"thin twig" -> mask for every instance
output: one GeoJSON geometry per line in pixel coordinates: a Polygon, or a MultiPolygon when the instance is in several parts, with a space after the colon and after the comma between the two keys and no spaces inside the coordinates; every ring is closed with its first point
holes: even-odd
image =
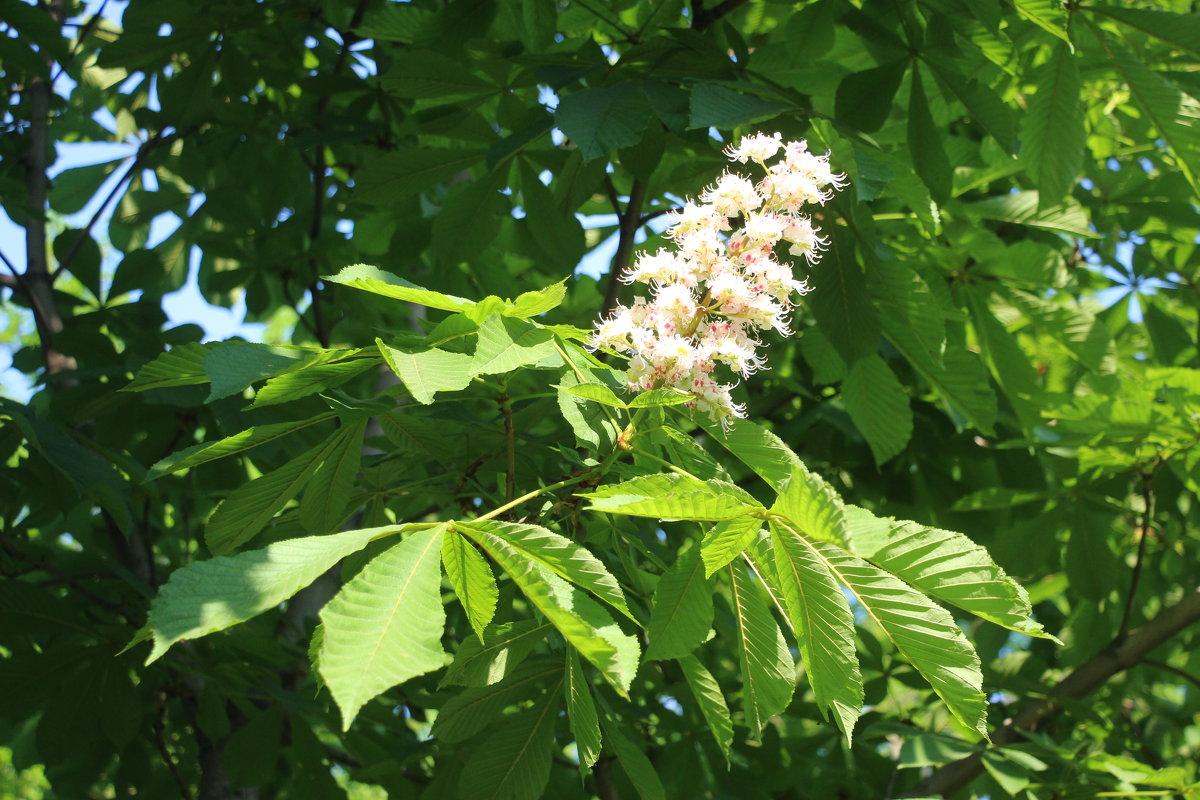
{"type": "Polygon", "coordinates": [[[507,384],[505,384],[499,402],[500,408],[504,418],[505,426],[506,452],[505,503],[511,502],[515,494],[515,433],[511,403],[511,399],[508,392],[507,384]]]}
{"type": "Polygon", "coordinates": [[[165,726],[167,715],[166,697],[164,696],[160,701],[159,715],[153,726],[155,737],[155,744],[161,758],[170,771],[182,797],[186,800],[194,800],[189,786],[183,777],[176,762],[171,756],[165,740],[165,726]]]}
{"type": "Polygon", "coordinates": [[[1149,666],[1168,671],[1199,687],[1200,687],[1200,679],[1188,672],[1163,661],[1152,659],[1144,659],[1141,663],[1146,666],[1149,666]]]}
{"type": "Polygon", "coordinates": [[[6,268],[11,272],[13,277],[19,280],[20,274],[10,259],[0,250],[0,263],[3,263],[6,268]]]}
{"type": "Polygon", "coordinates": [[[1121,622],[1115,637],[1117,641],[1121,641],[1127,633],[1136,601],[1145,554],[1147,541],[1150,531],[1153,499],[1152,482],[1156,466],[1147,471],[1141,473],[1142,487],[1142,496],[1144,505],[1140,537],[1131,578],[1131,582],[1122,615],[1121,622]]]}
{"type": "MultiPolygon", "coordinates": [[[[83,42],[101,19],[109,0],[104,0],[96,12],[83,24],[78,26],[77,38],[68,54],[68,61],[73,61],[82,47],[83,42]]],[[[51,80],[52,85],[66,70],[66,64],[60,62],[58,71],[51,80]]],[[[67,27],[73,24],[64,22],[62,26],[67,27]]]]}

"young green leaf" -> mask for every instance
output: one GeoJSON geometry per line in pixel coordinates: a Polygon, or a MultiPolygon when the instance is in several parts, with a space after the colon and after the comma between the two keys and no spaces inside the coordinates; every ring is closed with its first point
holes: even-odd
{"type": "Polygon", "coordinates": [[[508,372],[522,366],[534,364],[555,354],[554,337],[548,330],[528,321],[495,314],[482,321],[478,333],[478,342],[472,369],[475,374],[492,374],[508,372]]]}
{"type": "Polygon", "coordinates": [[[777,576],[808,679],[819,707],[827,715],[831,713],[844,734],[848,747],[863,704],[863,685],[855,650],[854,617],[846,598],[829,568],[815,551],[811,543],[790,528],[772,524],[771,529],[777,576]]]}
{"type": "Polygon", "coordinates": [[[417,401],[427,405],[433,402],[435,393],[439,391],[455,391],[467,388],[474,376],[472,356],[438,349],[394,349],[377,337],[376,344],[385,361],[417,401]]]}
{"type": "Polygon", "coordinates": [[[745,518],[716,523],[706,534],[701,544],[701,557],[704,563],[706,577],[711,577],[740,555],[756,537],[763,524],[762,520],[756,517],[745,518]]]}
{"type": "Polygon", "coordinates": [[[585,658],[600,670],[602,675],[623,695],[627,692],[638,666],[639,648],[636,638],[626,635],[605,611],[585,594],[561,578],[545,564],[494,531],[493,525],[456,523],[455,528],[475,541],[513,580],[529,600],[585,658]]]}
{"type": "Polygon", "coordinates": [[[539,696],[531,707],[511,716],[502,723],[474,749],[462,772],[460,783],[460,797],[487,797],[493,800],[535,800],[542,796],[548,781],[552,762],[555,722],[562,702],[561,683],[557,683],[539,696]]]}
{"type": "Polygon", "coordinates": [[[589,502],[589,509],[603,512],[656,518],[719,521],[728,520],[762,512],[763,508],[753,497],[732,483],[716,480],[704,481],[672,473],[665,473],[638,477],[622,483],[603,486],[583,497],[589,502]]]}
{"type": "Polygon", "coordinates": [[[144,482],[152,481],[162,476],[187,469],[224,457],[237,454],[304,429],[334,417],[335,413],[327,412],[300,420],[255,426],[220,440],[201,443],[179,451],[158,461],[148,472],[144,482]]]}
{"type": "Polygon", "coordinates": [[[601,735],[597,713],[591,690],[576,650],[572,648],[567,648],[566,663],[566,698],[571,732],[575,737],[580,769],[582,773],[594,766],[601,752],[601,735]]]}
{"type": "Polygon", "coordinates": [[[731,602],[735,617],[743,688],[743,703],[746,724],[755,736],[764,728],[770,717],[783,711],[791,701],[795,682],[795,666],[782,634],[761,591],[747,571],[736,563],[728,565],[726,575],[729,580],[731,602]]]}
{"type": "Polygon", "coordinates": [[[825,563],[837,580],[851,590],[868,614],[901,653],[931,685],[957,719],[967,727],[986,737],[986,699],[981,689],[982,677],[978,655],[950,614],[925,596],[879,568],[837,547],[821,542],[813,542],[814,551],[825,563]]]}
{"type": "Polygon", "coordinates": [[[561,391],[607,406],[624,409],[628,405],[616,395],[608,386],[597,383],[581,383],[572,385],[557,385],[553,387],[561,391]]]}
{"type": "Polygon", "coordinates": [[[733,738],[733,727],[727,703],[716,680],[694,654],[677,659],[689,688],[728,766],[730,749],[733,738]]]}
{"type": "Polygon", "coordinates": [[[494,576],[486,560],[470,542],[456,533],[451,533],[444,537],[442,547],[442,561],[451,585],[481,643],[484,639],[485,629],[491,621],[496,609],[498,592],[494,576]]]}
{"type": "Polygon", "coordinates": [[[431,730],[433,736],[442,741],[453,743],[465,741],[486,727],[503,712],[505,708],[527,698],[536,691],[537,687],[559,682],[563,677],[563,665],[558,659],[540,658],[526,663],[500,682],[468,689],[455,695],[442,706],[431,730]]]}
{"type": "Polygon", "coordinates": [[[355,288],[390,298],[453,312],[465,310],[475,305],[474,301],[425,289],[399,277],[369,265],[357,264],[343,268],[337,275],[323,277],[323,280],[355,288]]]}
{"type": "Polygon", "coordinates": [[[328,453],[309,481],[299,506],[299,518],[303,526],[311,533],[328,533],[336,530],[346,516],[346,511],[361,462],[363,440],[368,420],[363,419],[341,429],[338,435],[338,443],[328,453]]]}
{"type": "Polygon", "coordinates": [[[660,660],[685,657],[704,641],[712,625],[714,612],[711,586],[705,576],[704,564],[700,557],[700,547],[693,546],[678,557],[674,565],[661,577],[655,590],[648,629],[648,647],[645,655],[648,660],[660,660]]]}
{"type": "Polygon", "coordinates": [[[540,644],[544,642],[552,627],[549,623],[523,620],[515,622],[492,625],[485,630],[482,638],[465,638],[440,684],[444,686],[453,684],[471,687],[494,684],[506,678],[540,644]]]}
{"type": "Polygon", "coordinates": [[[845,512],[840,496],[819,476],[811,472],[800,462],[792,467],[792,474],[788,481],[780,486],[780,493],[770,511],[772,515],[782,516],[806,536],[820,541],[831,542],[842,547],[846,546],[848,534],[845,512]]]}
{"type": "Polygon", "coordinates": [[[380,359],[372,357],[359,357],[301,367],[269,379],[257,393],[251,407],[258,408],[292,401],[345,383],[356,376],[379,365],[380,359]]]}
{"type": "Polygon", "coordinates": [[[582,588],[610,605],[635,622],[618,582],[601,561],[586,548],[561,535],[537,525],[484,521],[471,523],[472,527],[487,531],[498,536],[527,558],[538,561],[561,577],[582,588]]]}
{"type": "Polygon", "coordinates": [[[223,346],[219,343],[210,343],[204,344],[191,343],[174,348],[158,356],[140,368],[132,381],[119,390],[129,392],[208,383],[209,379],[204,370],[204,363],[207,355],[213,348],[223,346]]]}
{"type": "Polygon", "coordinates": [[[191,563],[173,572],[152,603],[147,627],[154,637],[154,648],[147,660],[148,664],[159,658],[176,642],[200,637],[229,627],[277,606],[314,580],[343,558],[361,549],[375,539],[402,532],[406,526],[387,526],[277,542],[263,549],[191,563]]]}
{"type": "Polygon", "coordinates": [[[446,618],[440,596],[440,547],[446,526],[416,532],[369,562],[360,573],[348,582],[319,614],[324,632],[319,659],[320,674],[342,712],[343,729],[347,731],[360,708],[369,700],[393,686],[441,667],[446,659],[440,642],[446,618]]]}

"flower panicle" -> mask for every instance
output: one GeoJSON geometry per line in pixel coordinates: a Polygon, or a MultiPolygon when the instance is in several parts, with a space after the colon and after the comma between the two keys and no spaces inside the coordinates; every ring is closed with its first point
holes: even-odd
{"type": "Polygon", "coordinates": [[[734,402],[730,394],[735,385],[715,376],[719,365],[743,379],[767,367],[759,332],[772,329],[790,336],[790,317],[797,298],[811,291],[806,279],[796,279],[790,266],[775,259],[776,247],[786,246],[787,253],[815,265],[830,243],[799,209],[807,205],[823,205],[847,185],[846,175],[831,171],[828,152],[820,156],[809,151],[805,140],[783,142],[781,134],[756,133],[724,148],[724,154],[731,162],[756,164],[764,174],[756,181],[728,169],[696,199],[671,212],[665,236],[676,248],[642,253],[618,279],[650,286],[650,297],[639,297],[598,322],[587,343],[591,349],[608,349],[630,356],[626,382],[633,392],[670,386],[694,395],[688,405],[711,416],[727,429],[747,414],[744,404],[734,402]]]}

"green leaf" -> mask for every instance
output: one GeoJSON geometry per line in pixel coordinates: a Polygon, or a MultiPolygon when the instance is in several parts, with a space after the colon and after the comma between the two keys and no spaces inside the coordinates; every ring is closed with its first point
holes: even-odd
{"type": "Polygon", "coordinates": [[[533,559],[506,539],[482,524],[455,523],[455,529],[472,538],[512,579],[530,601],[586,659],[599,669],[602,675],[623,695],[627,693],[638,665],[639,647],[636,639],[625,634],[606,612],[586,595],[565,581],[539,561],[533,559]]]}
{"type": "Polygon", "coordinates": [[[268,523],[304,486],[323,461],[342,444],[345,431],[337,431],[321,443],[272,471],[265,473],[234,490],[220,504],[209,518],[205,530],[205,540],[214,555],[222,555],[240,546],[261,531],[268,523]]]}
{"type": "Polygon", "coordinates": [[[392,274],[366,264],[357,264],[343,268],[337,275],[323,277],[324,281],[344,285],[386,297],[453,312],[463,311],[474,306],[474,302],[466,299],[426,289],[392,274]]]}
{"type": "Polygon", "coordinates": [[[700,546],[701,557],[705,565],[705,576],[711,577],[740,555],[756,537],[763,524],[762,520],[755,516],[718,523],[707,532],[700,546]]]}
{"type": "Polygon", "coordinates": [[[441,602],[439,553],[445,525],[410,534],[406,539],[373,559],[321,610],[320,617],[324,633],[319,659],[319,671],[342,713],[343,730],[348,730],[359,709],[369,700],[393,686],[441,667],[446,659],[440,642],[446,618],[441,602]]]}
{"type": "Polygon", "coordinates": [[[594,383],[582,383],[573,385],[553,385],[560,391],[604,405],[624,409],[628,405],[623,401],[606,385],[594,383]]]}
{"type": "Polygon", "coordinates": [[[723,435],[719,425],[703,419],[698,419],[699,424],[706,430],[714,441],[723,446],[771,486],[778,491],[790,480],[795,466],[802,465],[795,453],[777,436],[765,427],[746,420],[740,421],[727,435],[723,435]]]}
{"type": "Polygon", "coordinates": [[[431,236],[433,245],[446,262],[455,263],[470,259],[491,245],[501,230],[505,219],[510,216],[512,199],[503,192],[507,182],[507,170],[497,169],[478,179],[455,186],[432,223],[431,236]]]}
{"type": "Polygon", "coordinates": [[[600,560],[585,547],[561,535],[536,525],[488,521],[472,522],[472,527],[490,532],[506,541],[508,545],[527,558],[538,561],[564,579],[586,590],[635,622],[619,583],[600,560]]]}
{"type": "Polygon", "coordinates": [[[277,606],[313,581],[346,556],[361,549],[373,540],[403,531],[406,526],[386,526],[336,534],[281,541],[259,550],[193,562],[173,572],[152,602],[147,627],[154,634],[154,647],[146,663],[156,661],[176,642],[200,637],[229,627],[277,606]]]}
{"type": "Polygon", "coordinates": [[[792,466],[791,477],[779,487],[779,496],[770,511],[771,515],[778,515],[787,519],[796,529],[807,537],[845,547],[849,537],[844,507],[840,496],[823,478],[811,472],[801,463],[792,466]]]}
{"type": "Polygon", "coordinates": [[[1200,102],[1179,90],[1173,83],[1157,74],[1121,47],[1105,42],[1104,46],[1120,76],[1127,84],[1133,96],[1163,140],[1168,144],[1179,168],[1191,186],[1195,195],[1200,196],[1200,102]]]}
{"type": "Polygon", "coordinates": [[[727,566],[732,606],[736,621],[742,683],[745,721],[753,734],[759,734],[771,717],[783,711],[791,701],[795,680],[795,667],[783,636],[760,589],[744,569],[734,563],[727,566]]]}
{"type": "Polygon", "coordinates": [[[566,278],[542,289],[522,293],[502,313],[507,316],[525,319],[543,314],[560,306],[564,301],[566,294],[566,278]]]}
{"type": "Polygon", "coordinates": [[[562,698],[559,684],[537,698],[532,706],[508,718],[475,748],[462,771],[460,797],[485,797],[495,800],[534,800],[542,796],[549,778],[552,761],[555,723],[562,698]]]}
{"type": "Polygon", "coordinates": [[[148,472],[144,482],[152,481],[164,475],[182,471],[221,458],[240,453],[299,431],[334,417],[334,413],[326,412],[302,420],[255,426],[220,440],[201,443],[177,452],[158,461],[148,472]]]}
{"type": "Polygon", "coordinates": [[[453,150],[443,150],[424,147],[414,147],[393,151],[373,160],[370,169],[358,177],[354,191],[356,201],[387,206],[430,189],[464,170],[482,162],[487,151],[482,148],[468,148],[453,150]]]}
{"type": "Polygon", "coordinates": [[[328,533],[334,531],[344,520],[356,477],[360,468],[364,436],[369,422],[364,419],[343,428],[337,445],[328,453],[309,481],[299,506],[299,518],[303,526],[311,533],[328,533]]]}
{"type": "Polygon", "coordinates": [[[479,77],[465,66],[463,61],[430,50],[398,49],[391,60],[391,67],[380,80],[383,87],[397,97],[418,99],[474,96],[500,92],[499,87],[479,77]]]}
{"type": "Polygon", "coordinates": [[[590,510],[663,519],[676,519],[722,521],[762,512],[763,508],[753,497],[733,484],[718,480],[704,481],[672,473],[666,473],[638,477],[622,483],[603,486],[583,498],[588,501],[590,510]]]}
{"type": "Polygon", "coordinates": [[[854,246],[839,237],[833,237],[828,251],[822,259],[810,269],[810,281],[814,289],[808,300],[808,306],[822,331],[836,350],[848,364],[873,353],[878,349],[880,333],[879,322],[869,301],[865,279],[855,256],[854,246]]]}
{"type": "Polygon", "coordinates": [[[1200,56],[1200,18],[1194,14],[1178,13],[1155,9],[1115,6],[1097,6],[1089,4],[1085,9],[1088,13],[1106,16],[1168,43],[1174,47],[1190,53],[1194,56],[1200,56]]]}
{"type": "Polygon", "coordinates": [[[886,121],[892,109],[894,98],[907,70],[908,57],[887,64],[847,75],[838,83],[835,99],[835,117],[839,122],[847,124],[865,132],[876,132],[886,121]]]}
{"type": "Polygon", "coordinates": [[[111,161],[66,169],[54,176],[48,196],[51,208],[56,212],[63,215],[72,215],[82,211],[99,192],[105,182],[124,159],[116,159],[111,161]]]}
{"type": "Polygon", "coordinates": [[[444,538],[441,555],[446,574],[454,591],[481,643],[484,642],[485,630],[494,616],[498,597],[498,590],[494,576],[487,562],[471,543],[459,535],[452,533],[444,538]]]}
{"type": "Polygon", "coordinates": [[[831,714],[843,733],[849,748],[854,727],[863,707],[863,684],[855,651],[854,617],[846,598],[828,566],[815,550],[814,545],[790,527],[772,524],[771,528],[776,570],[785,606],[799,645],[799,651],[818,706],[827,717],[831,714]]]}
{"type": "Polygon", "coordinates": [[[852,591],[866,612],[907,661],[927,680],[961,724],[987,738],[986,699],[981,689],[982,677],[978,656],[951,615],[924,595],[877,567],[832,545],[814,541],[813,549],[838,580],[852,591]]]}
{"type": "Polygon", "coordinates": [[[920,76],[921,69],[915,66],[912,71],[907,126],[907,139],[914,169],[929,189],[933,200],[941,206],[947,202],[951,194],[953,171],[942,137],[941,130],[936,124],[931,114],[920,76]]]}
{"type": "Polygon", "coordinates": [[[733,727],[727,704],[717,681],[695,655],[688,655],[677,660],[681,668],[689,688],[728,766],[730,748],[733,738],[733,727]]]}
{"type": "Polygon", "coordinates": [[[119,391],[143,391],[147,390],[207,383],[209,379],[204,368],[205,357],[217,344],[203,344],[191,343],[180,346],[160,355],[140,368],[132,381],[119,391]]]}
{"type": "Polygon", "coordinates": [[[508,372],[525,365],[534,364],[555,354],[555,342],[553,334],[544,328],[528,321],[500,315],[492,315],[483,321],[478,332],[478,342],[472,367],[475,374],[494,374],[508,372]]]}
{"type": "Polygon", "coordinates": [[[260,408],[299,399],[321,391],[341,385],[360,374],[377,366],[381,360],[371,357],[359,358],[349,358],[331,363],[316,363],[311,366],[302,366],[294,370],[269,379],[257,393],[251,407],[260,408]]]}
{"type": "Polygon", "coordinates": [[[718,84],[703,82],[695,83],[690,94],[688,130],[705,129],[712,127],[726,130],[773,118],[784,112],[791,110],[791,106],[762,99],[752,95],[742,93],[718,84]]]}
{"type": "Polygon", "coordinates": [[[498,683],[468,689],[454,696],[441,707],[430,733],[438,739],[450,743],[465,741],[486,727],[509,706],[529,698],[536,688],[549,682],[559,682],[563,676],[562,663],[554,659],[542,658],[524,664],[498,683]]]}
{"type": "Polygon", "coordinates": [[[572,648],[567,648],[566,663],[566,697],[570,728],[575,738],[581,773],[594,766],[600,755],[602,743],[598,717],[590,686],[586,678],[576,650],[572,648]]]}
{"type": "Polygon", "coordinates": [[[1022,119],[1020,157],[1032,176],[1039,193],[1039,208],[1055,207],[1073,188],[1082,163],[1086,136],[1084,128],[1084,104],[1082,99],[1080,78],[1076,60],[1068,43],[1059,42],[1050,59],[1034,75],[1037,88],[1022,119]]]}
{"type": "Polygon", "coordinates": [[[581,445],[598,452],[610,452],[614,446],[621,431],[611,412],[607,412],[603,406],[592,401],[586,401],[572,392],[561,389],[583,385],[571,369],[566,369],[562,374],[558,385],[557,402],[560,412],[571,428],[575,436],[581,445]]]}
{"type": "Polygon", "coordinates": [[[714,614],[711,586],[705,575],[704,564],[700,557],[700,547],[693,546],[678,557],[674,565],[661,576],[654,593],[647,636],[649,644],[645,656],[647,660],[661,660],[686,657],[705,640],[711,628],[714,614]]]}
{"type": "Polygon", "coordinates": [[[306,361],[310,363],[325,363],[335,357],[330,352],[316,353],[306,349],[265,345],[245,344],[233,346],[219,347],[209,352],[204,361],[204,369],[212,386],[205,403],[240,393],[257,381],[302,367],[306,361]]]}
{"type": "Polygon", "coordinates": [[[441,683],[445,685],[479,686],[497,683],[507,677],[538,645],[543,643],[552,626],[548,623],[526,620],[516,622],[491,625],[484,631],[482,641],[476,638],[467,638],[461,644],[441,683]]]}
{"type": "Polygon", "coordinates": [[[1068,13],[1066,8],[1061,0],[1014,0],[1014,5],[1020,15],[1070,45],[1070,39],[1067,31],[1068,13]]]}
{"type": "Polygon", "coordinates": [[[414,348],[398,349],[391,347],[376,337],[376,344],[386,363],[400,379],[413,397],[419,402],[427,405],[433,402],[435,393],[439,391],[454,391],[466,388],[474,377],[474,360],[472,356],[438,349],[419,350],[414,348]]]}
{"type": "Polygon", "coordinates": [[[1005,152],[1011,154],[1016,151],[1017,135],[1017,119],[1013,111],[993,88],[977,80],[964,76],[961,71],[961,65],[955,62],[945,63],[937,59],[925,58],[925,63],[931,67],[942,84],[949,89],[954,98],[965,106],[972,119],[976,122],[1001,145],[1005,152]]]}
{"type": "Polygon", "coordinates": [[[586,162],[603,157],[615,150],[633,145],[639,142],[651,117],[651,109],[643,91],[635,84],[626,82],[610,87],[584,89],[562,97],[555,113],[555,124],[580,150],[586,162]]]}
{"type": "Polygon", "coordinates": [[[842,386],[844,405],[855,425],[866,439],[877,464],[882,464],[902,451],[912,436],[913,418],[908,397],[901,384],[887,364],[877,355],[873,354],[856,362],[851,366],[842,386]]]}
{"type": "Polygon", "coordinates": [[[641,392],[628,403],[628,408],[643,408],[679,405],[689,402],[695,396],[673,388],[660,388],[641,392]]]}
{"type": "Polygon", "coordinates": [[[977,217],[1022,225],[1085,238],[1094,238],[1098,234],[1091,228],[1087,212],[1070,197],[1064,205],[1048,209],[1040,209],[1040,194],[1035,191],[1022,191],[962,204],[961,208],[968,214],[977,217]]]}
{"type": "MultiPolygon", "coordinates": [[[[640,747],[629,741],[612,721],[606,717],[602,719],[604,734],[617,759],[617,763],[642,800],[666,800],[666,793],[655,767],[640,747]]],[[[630,726],[627,728],[636,731],[636,727],[630,726]]]]}

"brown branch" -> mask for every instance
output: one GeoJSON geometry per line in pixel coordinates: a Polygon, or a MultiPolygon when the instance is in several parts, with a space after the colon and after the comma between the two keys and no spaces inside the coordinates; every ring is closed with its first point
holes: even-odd
{"type": "Polygon", "coordinates": [[[691,29],[698,31],[703,31],[721,18],[745,4],[746,0],[726,0],[711,8],[703,8],[703,0],[694,0],[691,6],[693,18],[691,29]]]}
{"type": "MultiPolygon", "coordinates": [[[[1004,745],[1020,739],[1022,730],[1032,730],[1056,708],[1058,699],[1079,699],[1091,694],[1120,672],[1142,663],[1147,654],[1179,633],[1200,620],[1200,588],[1196,588],[1175,605],[1167,608],[1152,620],[1131,631],[1122,639],[1115,639],[1099,653],[1078,667],[1049,691],[1046,697],[1028,704],[1014,717],[1007,721],[991,735],[992,745],[1004,745]]],[[[984,771],[981,751],[942,767],[905,794],[904,797],[949,796],[963,788],[984,771]]]]}
{"type": "Polygon", "coordinates": [[[645,185],[639,180],[635,179],[631,187],[625,210],[621,213],[614,186],[609,183],[610,200],[619,216],[619,238],[617,251],[611,261],[604,301],[603,313],[608,314],[616,307],[620,284],[621,273],[631,264],[635,236],[641,225],[640,219],[645,196],[645,185]]]}

